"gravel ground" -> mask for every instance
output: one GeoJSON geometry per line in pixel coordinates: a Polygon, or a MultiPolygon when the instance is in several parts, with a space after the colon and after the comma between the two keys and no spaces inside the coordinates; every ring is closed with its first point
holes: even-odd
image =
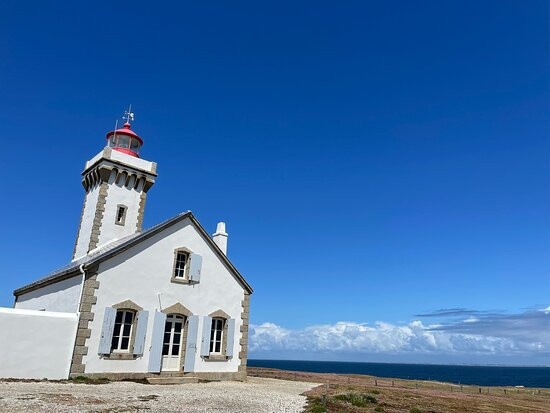
{"type": "Polygon", "coordinates": [[[300,394],[315,387],[316,383],[310,383],[251,377],[245,382],[220,382],[174,385],[147,385],[128,382],[115,382],[99,385],[41,382],[0,382],[0,412],[129,412],[138,411],[161,412],[217,412],[254,413],[267,412],[280,413],[301,412],[307,399],[300,394]]]}

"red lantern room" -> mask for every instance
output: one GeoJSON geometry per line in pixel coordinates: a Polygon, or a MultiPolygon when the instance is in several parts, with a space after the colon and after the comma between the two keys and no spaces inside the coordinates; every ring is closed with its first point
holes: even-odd
{"type": "Polygon", "coordinates": [[[108,142],[108,146],[118,151],[135,157],[139,157],[140,148],[143,144],[143,140],[134,132],[131,130],[131,126],[129,122],[125,122],[124,127],[108,132],[106,136],[108,142]]]}

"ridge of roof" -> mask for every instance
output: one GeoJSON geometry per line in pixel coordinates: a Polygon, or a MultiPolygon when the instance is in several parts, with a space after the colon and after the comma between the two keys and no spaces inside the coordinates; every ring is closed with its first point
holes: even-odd
{"type": "Polygon", "coordinates": [[[24,293],[35,289],[73,276],[80,271],[80,267],[87,268],[94,264],[98,264],[103,261],[126,250],[144,240],[156,234],[166,228],[188,217],[196,226],[216,253],[227,265],[241,284],[249,293],[253,292],[251,287],[227,257],[220,249],[210,236],[194,216],[191,211],[186,211],[178,214],[142,232],[136,233],[112,242],[101,247],[85,256],[75,260],[42,278],[13,291],[14,296],[18,296],[24,293]]]}

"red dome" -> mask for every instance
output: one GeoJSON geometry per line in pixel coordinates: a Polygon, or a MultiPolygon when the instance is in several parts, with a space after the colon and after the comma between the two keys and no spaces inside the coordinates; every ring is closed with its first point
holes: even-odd
{"type": "Polygon", "coordinates": [[[139,157],[139,151],[142,145],[143,145],[143,141],[136,133],[131,130],[131,126],[128,122],[124,124],[124,127],[107,133],[106,138],[108,142],[108,146],[120,152],[127,154],[131,156],[139,157]]]}
{"type": "Polygon", "coordinates": [[[120,128],[114,131],[111,131],[107,133],[106,137],[108,140],[110,136],[116,133],[118,136],[118,134],[122,134],[130,136],[135,138],[139,141],[141,145],[143,145],[143,141],[135,132],[131,130],[131,126],[129,122],[125,123],[123,128],[120,128]]]}

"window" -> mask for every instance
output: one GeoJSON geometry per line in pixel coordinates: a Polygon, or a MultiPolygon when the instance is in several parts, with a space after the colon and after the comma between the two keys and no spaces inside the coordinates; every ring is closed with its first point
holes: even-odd
{"type": "Polygon", "coordinates": [[[125,135],[122,135],[118,137],[117,147],[122,148],[126,148],[127,150],[130,146],[130,137],[129,137],[125,135]]]}
{"type": "Polygon", "coordinates": [[[120,205],[120,203],[117,207],[117,209],[115,219],[115,223],[119,225],[124,225],[125,223],[125,219],[127,208],[125,205],[120,205]]]}
{"type": "Polygon", "coordinates": [[[189,255],[188,253],[181,251],[177,251],[176,254],[175,261],[174,274],[174,278],[182,279],[185,278],[186,273],[185,272],[189,255]]]}
{"type": "Polygon", "coordinates": [[[109,139],[109,147],[116,147],[117,136],[116,135],[112,135],[109,139]]]}
{"type": "Polygon", "coordinates": [[[128,352],[130,349],[130,340],[132,333],[135,312],[127,310],[118,310],[116,314],[115,322],[112,339],[111,346],[111,352],[128,352]]]}
{"type": "Polygon", "coordinates": [[[137,139],[133,138],[132,137],[130,149],[134,152],[138,154],[139,154],[140,144],[140,143],[137,139]]]}
{"type": "Polygon", "coordinates": [[[225,324],[225,320],[221,318],[213,318],[212,321],[210,340],[210,354],[218,355],[222,355],[222,345],[224,328],[225,324]]]}

